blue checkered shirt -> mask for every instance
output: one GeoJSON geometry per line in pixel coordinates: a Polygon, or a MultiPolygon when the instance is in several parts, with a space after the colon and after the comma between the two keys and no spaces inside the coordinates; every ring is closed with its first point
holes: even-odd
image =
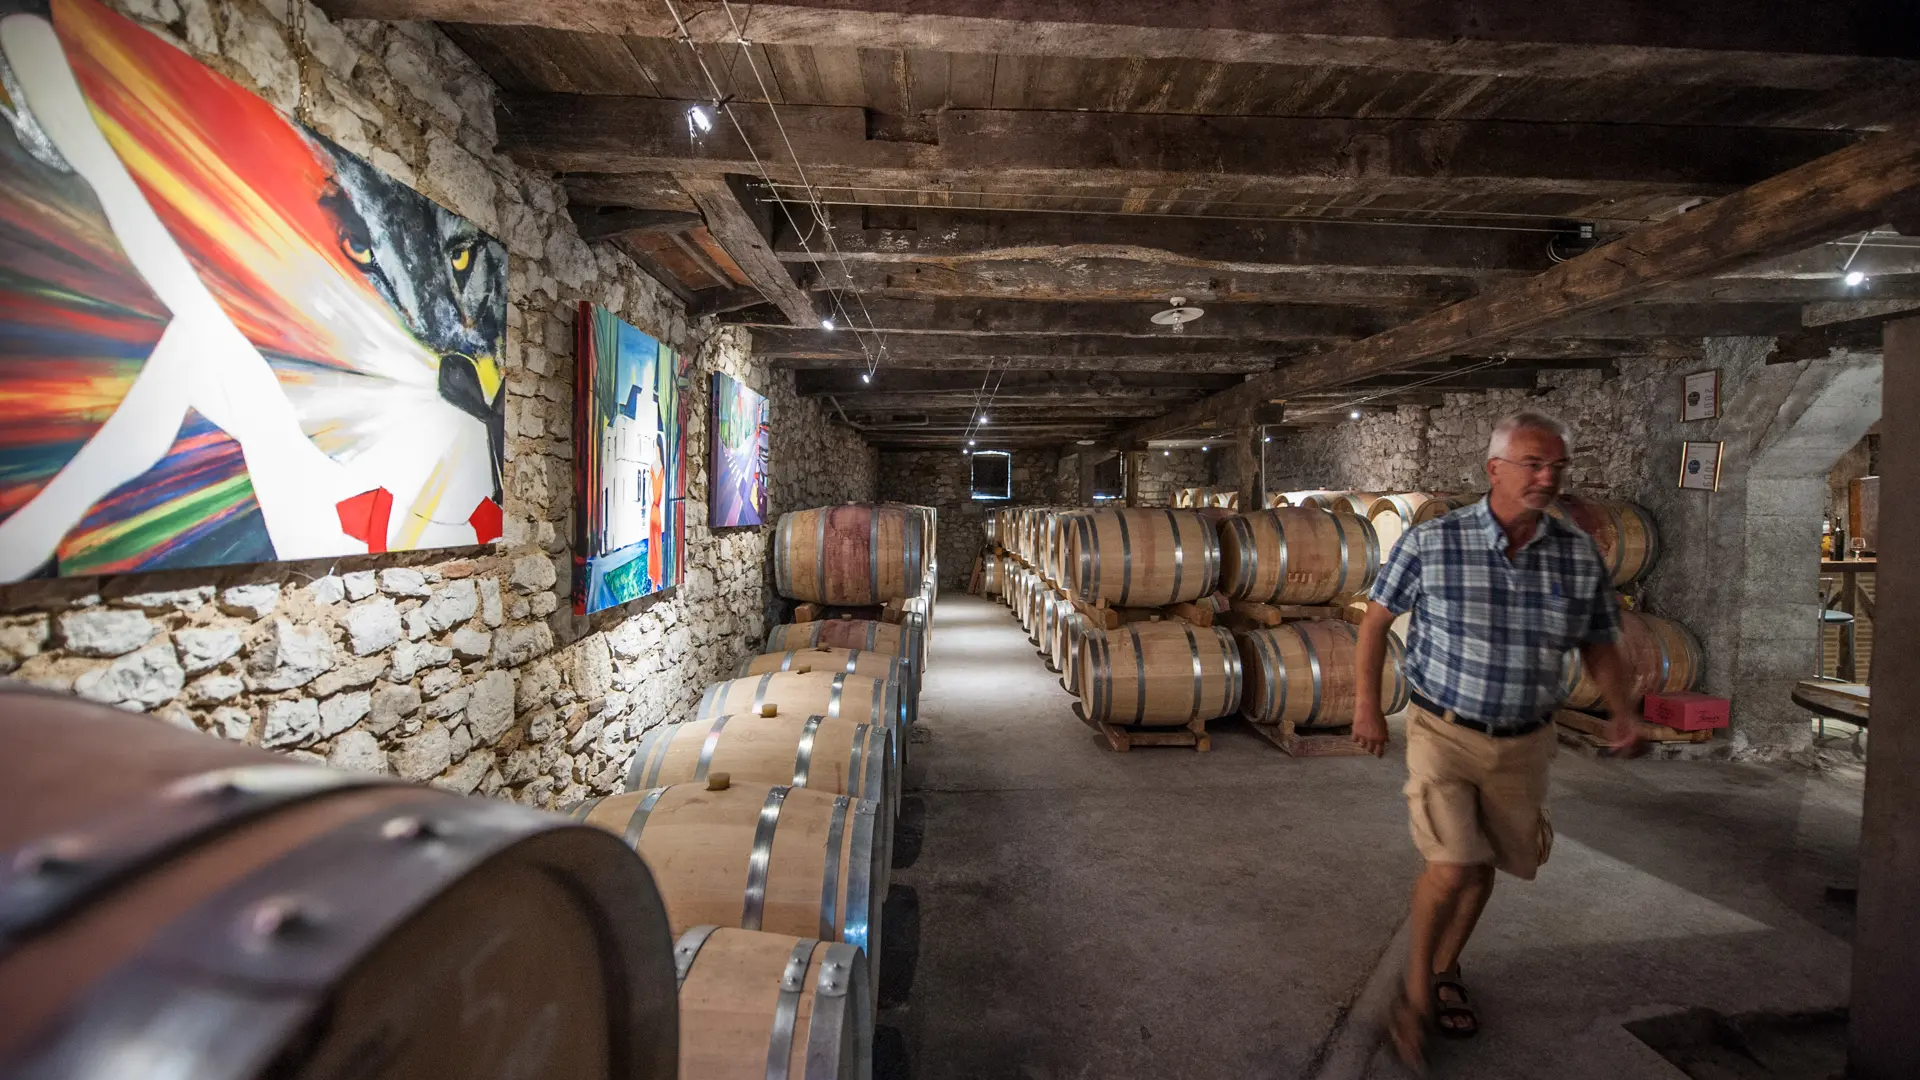
{"type": "Polygon", "coordinates": [[[1612,642],[1619,635],[1620,615],[1609,575],[1591,539],[1574,526],[1544,515],[1533,536],[1508,560],[1506,535],[1484,499],[1408,531],[1391,553],[1371,589],[1369,597],[1397,614],[1413,612],[1404,665],[1412,687],[1436,704],[1494,727],[1530,725],[1561,701],[1561,671],[1566,652],[1579,644],[1612,642]]]}

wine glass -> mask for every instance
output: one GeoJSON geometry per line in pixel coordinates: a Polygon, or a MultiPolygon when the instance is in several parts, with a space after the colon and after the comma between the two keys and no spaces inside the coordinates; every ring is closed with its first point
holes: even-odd
{"type": "Polygon", "coordinates": [[[1867,548],[1867,542],[1865,537],[1856,535],[1850,538],[1848,544],[1853,559],[1863,559],[1867,548]]]}

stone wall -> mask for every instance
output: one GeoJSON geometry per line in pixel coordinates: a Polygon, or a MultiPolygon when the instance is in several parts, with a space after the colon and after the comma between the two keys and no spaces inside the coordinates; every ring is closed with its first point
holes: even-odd
{"type": "Polygon", "coordinates": [[[1214,485],[1215,459],[1226,455],[1197,449],[1153,449],[1145,452],[1140,459],[1141,467],[1138,489],[1138,504],[1143,507],[1171,507],[1177,490],[1188,487],[1208,487],[1214,485]]]}
{"type": "Polygon", "coordinates": [[[707,529],[709,372],[724,370],[770,396],[773,426],[772,511],[874,497],[875,456],[854,434],[793,391],[791,374],[756,364],[745,331],[689,322],[677,300],[611,246],[583,244],[566,213],[562,186],[494,154],[493,83],[428,23],[331,22],[314,6],[304,7],[305,41],[293,42],[285,2],[118,0],[119,7],[211,66],[501,238],[510,249],[505,534],[486,548],[26,583],[0,588],[0,672],[297,757],[546,805],[615,790],[642,731],[689,715],[702,689],[757,649],[774,601],[767,583],[767,529],[707,529]],[[658,596],[583,618],[571,614],[573,310],[589,299],[695,358],[689,386],[686,582],[658,596]]]}
{"type": "Polygon", "coordinates": [[[985,546],[985,519],[989,510],[1013,506],[1073,504],[1078,482],[1076,474],[1063,478],[1060,454],[1045,450],[1012,450],[1010,499],[1003,501],[975,501],[971,496],[971,458],[957,451],[891,451],[878,455],[878,497],[938,508],[940,578],[943,588],[965,589],[975,562],[985,546]]]}

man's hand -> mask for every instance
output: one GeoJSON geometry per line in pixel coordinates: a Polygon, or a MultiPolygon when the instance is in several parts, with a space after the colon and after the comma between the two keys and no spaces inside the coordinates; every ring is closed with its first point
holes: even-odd
{"type": "Polygon", "coordinates": [[[1612,757],[1631,758],[1639,756],[1644,749],[1629,695],[1628,672],[1625,658],[1618,646],[1612,643],[1589,643],[1581,646],[1582,659],[1600,687],[1609,713],[1608,735],[1612,757]]]}
{"type": "Polygon", "coordinates": [[[1389,735],[1384,715],[1377,704],[1356,703],[1352,726],[1352,741],[1374,756],[1383,758],[1389,735]]]}
{"type": "Polygon", "coordinates": [[[1637,724],[1630,713],[1615,712],[1609,717],[1608,734],[1612,756],[1619,758],[1632,758],[1640,756],[1645,751],[1645,744],[1638,732],[1637,724]]]}

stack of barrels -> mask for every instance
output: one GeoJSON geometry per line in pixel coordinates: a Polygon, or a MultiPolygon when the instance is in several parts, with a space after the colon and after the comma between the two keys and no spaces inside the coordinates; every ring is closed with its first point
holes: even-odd
{"type": "Polygon", "coordinates": [[[572,809],[573,818],[616,835],[640,854],[653,874],[675,942],[673,957],[679,986],[681,1076],[870,1076],[883,904],[889,882],[893,831],[924,664],[926,625],[934,597],[933,512],[900,504],[835,506],[786,514],[775,533],[773,558],[777,588],[792,600],[859,611],[881,605],[900,619],[833,617],[773,627],[762,653],[742,661],[733,678],[706,687],[692,720],[650,731],[635,753],[622,794],[589,800],[572,809]]]}

